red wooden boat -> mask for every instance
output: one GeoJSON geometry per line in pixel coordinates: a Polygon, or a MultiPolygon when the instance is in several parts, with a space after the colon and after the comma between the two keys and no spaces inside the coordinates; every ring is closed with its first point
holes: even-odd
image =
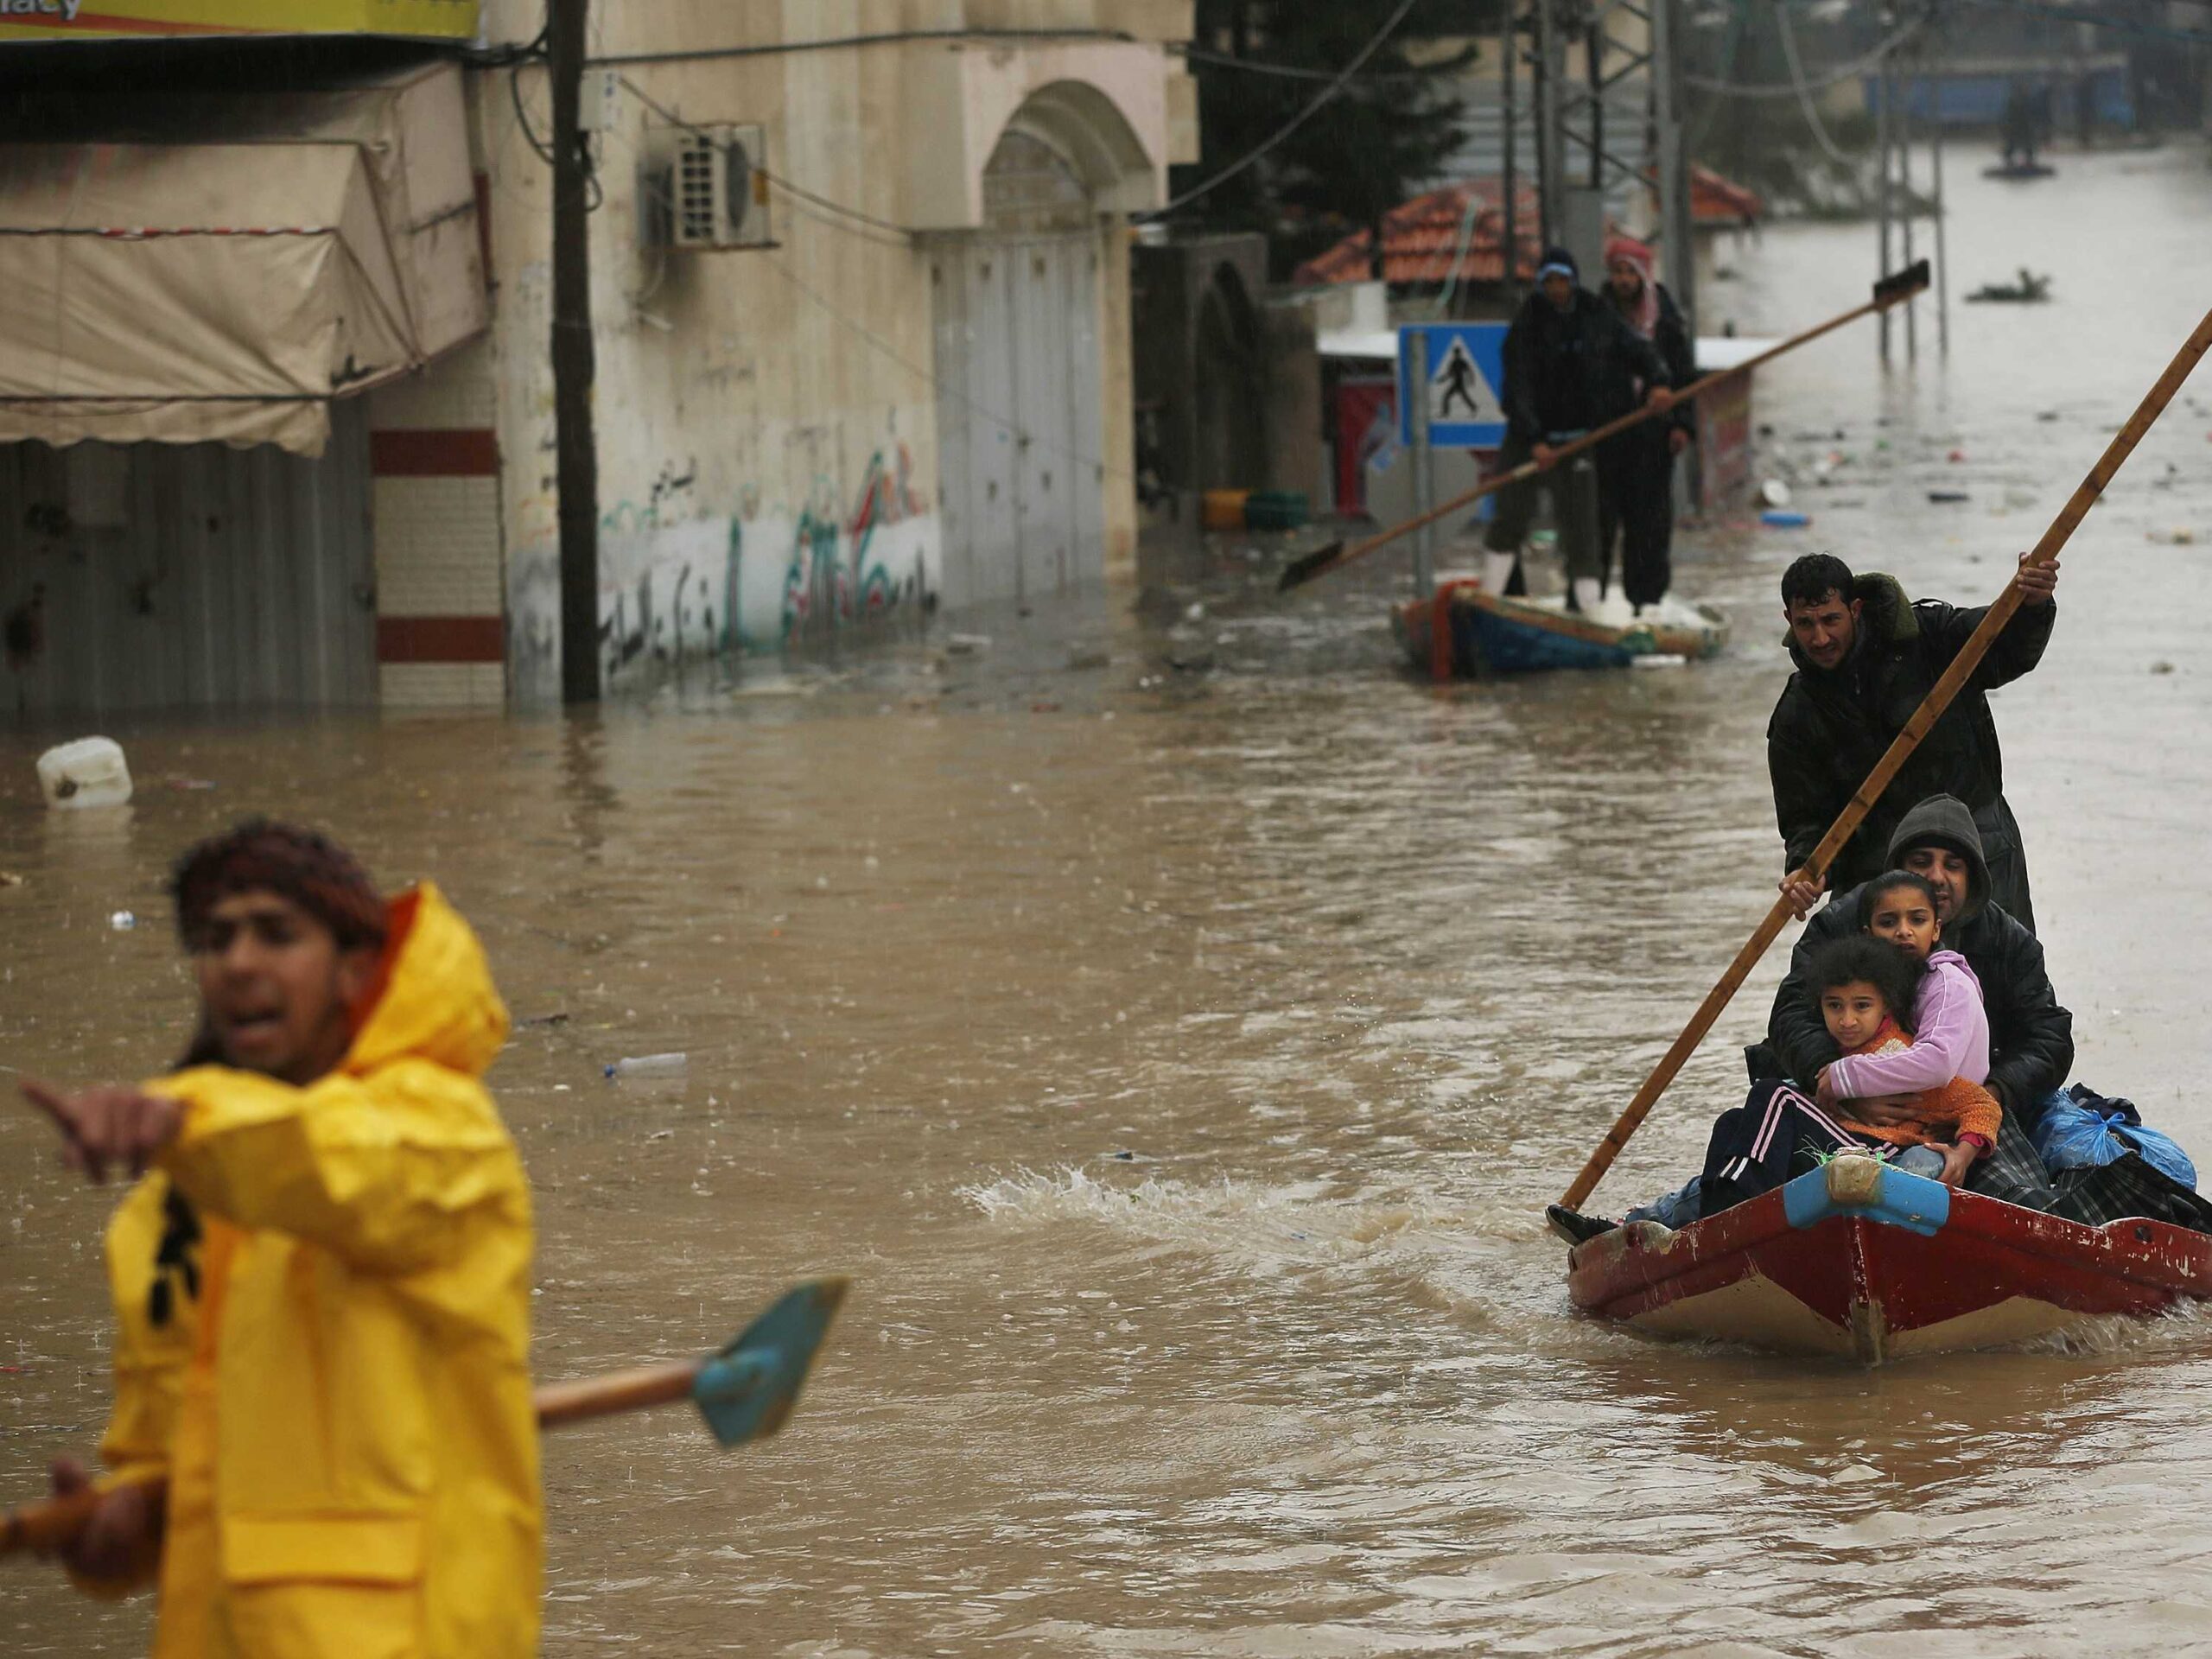
{"type": "Polygon", "coordinates": [[[2102,1316],[2152,1314],[2184,1300],[2212,1297],[2212,1237],[2157,1220],[2125,1220],[2094,1228],[1943,1185],[1866,1157],[1845,1155],[1755,1199],[1679,1230],[1636,1222],[1586,1242],[1570,1254],[1569,1294],[1578,1309],[1656,1333],[1724,1340],[1789,1353],[1851,1357],[1870,1365],[1900,1357],[2018,1343],[2102,1316]]]}

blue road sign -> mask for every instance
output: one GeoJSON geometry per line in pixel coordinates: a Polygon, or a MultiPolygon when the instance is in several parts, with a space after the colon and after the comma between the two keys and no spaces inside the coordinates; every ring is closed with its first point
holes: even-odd
{"type": "Polygon", "coordinates": [[[1503,379],[1503,347],[1508,324],[1465,322],[1401,326],[1398,359],[1398,401],[1401,442],[1412,443],[1413,397],[1425,397],[1432,447],[1496,448],[1505,440],[1506,423],[1500,398],[1503,379]],[[1426,335],[1425,361],[1415,365],[1415,340],[1426,335]]]}

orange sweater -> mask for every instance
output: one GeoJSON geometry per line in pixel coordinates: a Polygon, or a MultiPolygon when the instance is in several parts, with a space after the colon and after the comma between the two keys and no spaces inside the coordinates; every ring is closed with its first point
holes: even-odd
{"type": "MultiPolygon", "coordinates": [[[[1985,1087],[1956,1077],[1948,1084],[1923,1091],[1919,1097],[1920,1118],[1893,1127],[1872,1126],[1840,1116],[1837,1121],[1847,1129],[1896,1145],[1905,1146],[1935,1142],[1952,1143],[1962,1134],[1978,1134],[1994,1144],[2002,1119],[2003,1106],[1985,1087]]],[[[1866,1055],[1894,1052],[1909,1046],[1909,1040],[1893,1020],[1885,1020],[1872,1039],[1853,1053],[1866,1055]]]]}

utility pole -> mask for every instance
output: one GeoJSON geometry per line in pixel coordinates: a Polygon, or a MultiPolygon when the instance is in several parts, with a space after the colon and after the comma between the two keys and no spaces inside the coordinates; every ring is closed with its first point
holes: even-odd
{"type": "MultiPolygon", "coordinates": [[[[1640,7],[1624,0],[1532,0],[1535,48],[1532,65],[1536,149],[1544,240],[1572,250],[1596,283],[1601,281],[1608,187],[1645,192],[1656,182],[1664,203],[1670,177],[1686,187],[1680,134],[1681,103],[1663,5],[1640,7]],[[1639,73],[1652,86],[1645,104],[1651,118],[1641,156],[1610,143],[1605,102],[1609,93],[1639,73]],[[1585,56],[1580,79],[1569,79],[1567,62],[1570,42],[1579,44],[1585,56]],[[1645,40],[1614,33],[1614,23],[1624,18],[1645,22],[1645,40]],[[1586,156],[1587,171],[1575,164],[1586,156]]],[[[1669,260],[1688,259],[1686,188],[1681,238],[1662,216],[1662,239],[1670,244],[1669,260]]]]}
{"type": "Polygon", "coordinates": [[[1503,288],[1509,307],[1517,307],[1520,298],[1517,276],[1518,251],[1516,61],[1520,49],[1518,21],[1515,14],[1519,0],[1507,0],[1502,10],[1501,46],[1502,109],[1503,288]]]}
{"type": "Polygon", "coordinates": [[[1693,341],[1697,337],[1696,263],[1688,148],[1683,140],[1684,81],[1680,52],[1681,36],[1678,0],[1650,0],[1651,62],[1649,72],[1652,137],[1649,149],[1654,159],[1659,207],[1660,248],[1665,279],[1693,341]]]}
{"type": "MultiPolygon", "coordinates": [[[[1877,218],[1878,226],[1878,276],[1886,275],[1891,268],[1892,219],[1892,137],[1894,74],[1889,54],[1885,52],[1878,69],[1877,137],[1878,175],[1877,218]]],[[[1878,319],[1878,347],[1881,362],[1886,369],[1891,359],[1891,308],[1885,308],[1878,319]]]]}
{"type": "Polygon", "coordinates": [[[553,118],[553,318],[550,353],[555,383],[563,699],[569,704],[597,702],[601,695],[600,660],[597,471],[592,403],[595,362],[591,322],[588,207],[588,159],[579,125],[581,83],[586,52],[588,0],[548,0],[547,42],[553,118]]]}
{"type": "Polygon", "coordinates": [[[1560,239],[1564,169],[1560,99],[1563,71],[1563,48],[1554,16],[1554,0],[1535,0],[1535,47],[1534,94],[1535,159],[1538,177],[1540,243],[1547,248],[1560,239]]]}

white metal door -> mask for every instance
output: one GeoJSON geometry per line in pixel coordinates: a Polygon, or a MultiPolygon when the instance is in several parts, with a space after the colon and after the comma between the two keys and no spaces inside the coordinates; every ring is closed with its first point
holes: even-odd
{"type": "Polygon", "coordinates": [[[950,243],[934,262],[939,467],[945,548],[944,601],[949,608],[1007,599],[1026,601],[1095,577],[1100,569],[1100,369],[1096,310],[1097,243],[1092,235],[996,235],[950,243]]]}

